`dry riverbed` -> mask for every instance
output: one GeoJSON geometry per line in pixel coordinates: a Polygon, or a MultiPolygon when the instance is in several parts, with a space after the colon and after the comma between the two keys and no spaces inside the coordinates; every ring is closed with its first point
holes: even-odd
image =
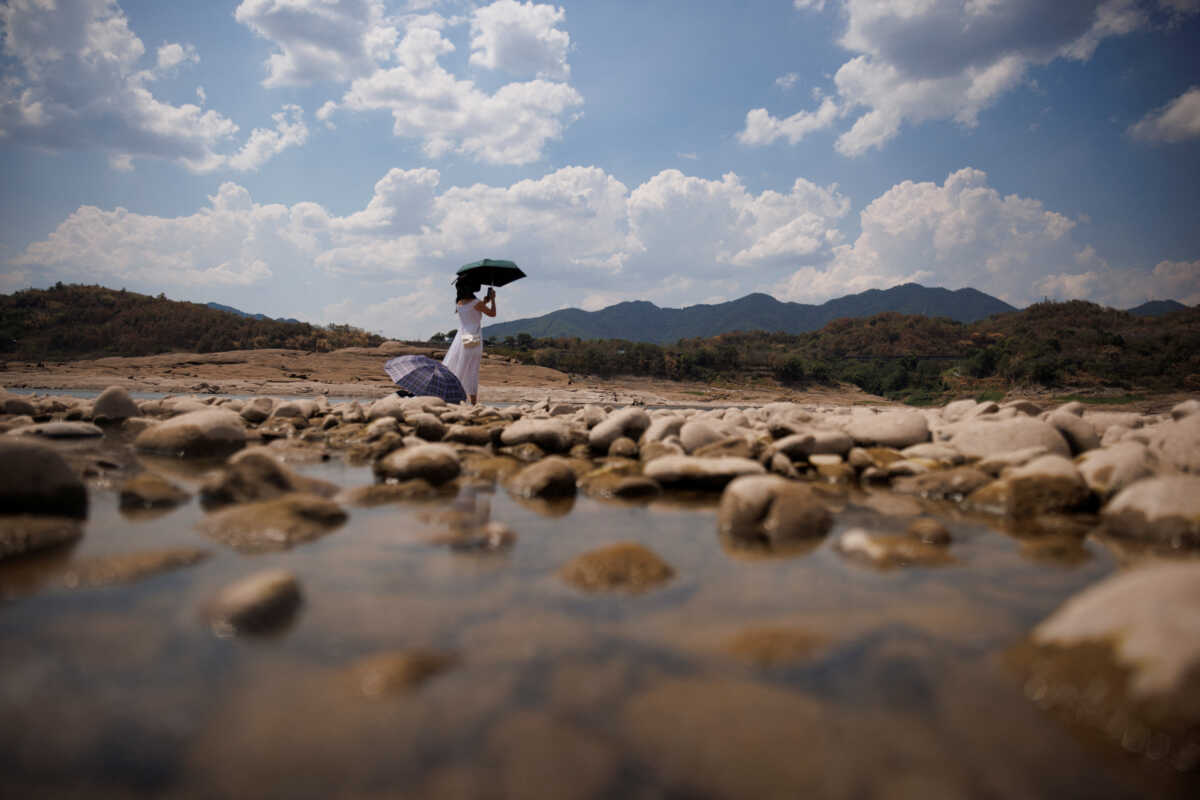
{"type": "Polygon", "coordinates": [[[377,350],[306,355],[282,351],[93,361],[85,365],[8,366],[8,387],[111,388],[90,397],[0,393],[0,720],[0,763],[12,795],[547,797],[1196,796],[1200,769],[1200,400],[1117,411],[1017,400],[1004,405],[967,400],[920,411],[847,397],[736,393],[682,387],[581,385],[512,365],[484,362],[484,398],[514,405],[465,407],[389,394],[377,350]],[[130,391],[190,396],[133,398],[130,391]]]}

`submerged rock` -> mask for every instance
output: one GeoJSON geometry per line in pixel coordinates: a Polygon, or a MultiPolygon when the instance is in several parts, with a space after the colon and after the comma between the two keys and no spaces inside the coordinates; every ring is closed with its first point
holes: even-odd
{"type": "Polygon", "coordinates": [[[119,507],[123,510],[146,509],[166,509],[173,508],[191,499],[190,493],[174,485],[158,474],[144,471],[120,486],[119,493],[119,507]]]}
{"type": "Polygon", "coordinates": [[[77,421],[61,421],[55,422],[37,423],[19,427],[9,430],[6,435],[15,436],[36,436],[47,439],[69,439],[102,437],[104,432],[101,428],[92,423],[77,421]]]}
{"type": "Polygon", "coordinates": [[[0,437],[0,507],[8,514],[37,514],[83,518],[87,516],[88,498],[84,483],[58,452],[45,444],[22,437],[0,437]]]}
{"type": "Polygon", "coordinates": [[[67,588],[89,588],[134,582],[146,577],[196,564],[208,558],[210,554],[206,550],[191,548],[178,548],[96,557],[72,564],[61,580],[67,588]]]}
{"type": "Polygon", "coordinates": [[[779,627],[757,627],[743,630],[726,642],[723,649],[737,658],[758,667],[768,667],[785,666],[808,661],[818,652],[824,649],[829,643],[828,637],[802,629],[779,627]]]}
{"type": "Polygon", "coordinates": [[[817,538],[826,535],[832,526],[832,515],[808,486],[781,477],[770,475],[753,475],[736,478],[724,489],[718,510],[718,525],[720,533],[742,541],[782,544],[791,540],[817,538]]]}
{"type": "Polygon", "coordinates": [[[915,566],[939,566],[954,563],[954,559],[950,557],[943,546],[935,545],[907,535],[883,534],[869,532],[861,528],[854,528],[843,533],[838,540],[838,549],[847,555],[867,561],[876,567],[915,566]]]}
{"type": "Polygon", "coordinates": [[[635,542],[619,542],[581,555],[566,564],[560,572],[562,580],[584,591],[608,591],[619,590],[637,594],[657,587],[674,577],[674,570],[656,554],[647,548],[635,542]]]}
{"type": "Polygon", "coordinates": [[[83,536],[83,527],[79,520],[72,518],[23,514],[11,515],[0,515],[0,559],[50,548],[76,541],[83,536]]]}
{"type": "Polygon", "coordinates": [[[284,569],[269,569],[255,573],[224,588],[211,604],[206,614],[216,634],[225,636],[241,633],[266,633],[284,627],[291,621],[300,605],[302,597],[299,583],[294,574],[284,569]]]}
{"type": "Polygon", "coordinates": [[[379,653],[361,659],[351,666],[350,671],[354,684],[363,696],[372,698],[412,691],[432,678],[456,665],[460,659],[456,653],[429,649],[414,649],[379,653]]]}
{"type": "Polygon", "coordinates": [[[201,487],[201,501],[208,509],[235,503],[241,503],[265,500],[295,492],[331,497],[340,490],[336,484],[299,474],[285,466],[274,456],[269,448],[257,447],[241,451],[229,459],[225,467],[210,474],[201,487]]]}
{"type": "Polygon", "coordinates": [[[324,536],[346,521],[348,515],[337,504],[323,497],[305,494],[289,494],[274,499],[236,505],[208,516],[199,526],[203,532],[241,552],[252,554],[281,550],[324,536]]]}
{"type": "Polygon", "coordinates": [[[984,472],[972,467],[958,467],[951,469],[927,472],[923,474],[897,478],[892,485],[893,490],[901,493],[916,495],[931,499],[943,499],[958,501],[966,497],[976,490],[992,482],[993,477],[984,472]]]}

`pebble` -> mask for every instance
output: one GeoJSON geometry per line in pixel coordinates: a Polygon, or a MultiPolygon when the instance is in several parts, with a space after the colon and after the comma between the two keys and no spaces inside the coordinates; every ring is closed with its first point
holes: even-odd
{"type": "Polygon", "coordinates": [[[300,585],[294,574],[284,569],[267,569],[248,576],[224,588],[209,607],[208,616],[214,632],[222,636],[245,633],[253,634],[270,632],[286,625],[294,616],[301,603],[300,585]]]}

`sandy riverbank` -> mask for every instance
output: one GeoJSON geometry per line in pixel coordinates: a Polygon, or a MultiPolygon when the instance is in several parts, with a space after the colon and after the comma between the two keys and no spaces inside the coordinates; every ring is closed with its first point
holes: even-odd
{"type": "MultiPolygon", "coordinates": [[[[392,384],[381,367],[388,358],[405,354],[423,354],[440,359],[442,350],[387,343],[379,348],[349,348],[326,353],[273,349],[196,354],[172,353],[138,357],[117,357],[61,362],[9,362],[0,375],[0,384],[10,389],[63,390],[101,390],[114,384],[132,392],[193,393],[282,396],[319,394],[371,398],[390,393],[392,384]]],[[[624,376],[608,380],[573,377],[554,369],[525,365],[485,354],[481,367],[481,402],[525,403],[550,398],[551,402],[665,405],[730,405],[761,404],[778,400],[827,404],[886,403],[884,399],[847,387],[798,390],[774,386],[735,387],[624,376]]]]}

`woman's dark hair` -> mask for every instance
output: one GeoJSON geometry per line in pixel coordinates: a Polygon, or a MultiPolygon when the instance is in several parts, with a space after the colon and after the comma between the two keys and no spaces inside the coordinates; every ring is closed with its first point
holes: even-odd
{"type": "Polygon", "coordinates": [[[456,292],[456,303],[469,299],[475,298],[475,294],[482,286],[478,283],[473,281],[460,279],[455,282],[456,292]]]}

